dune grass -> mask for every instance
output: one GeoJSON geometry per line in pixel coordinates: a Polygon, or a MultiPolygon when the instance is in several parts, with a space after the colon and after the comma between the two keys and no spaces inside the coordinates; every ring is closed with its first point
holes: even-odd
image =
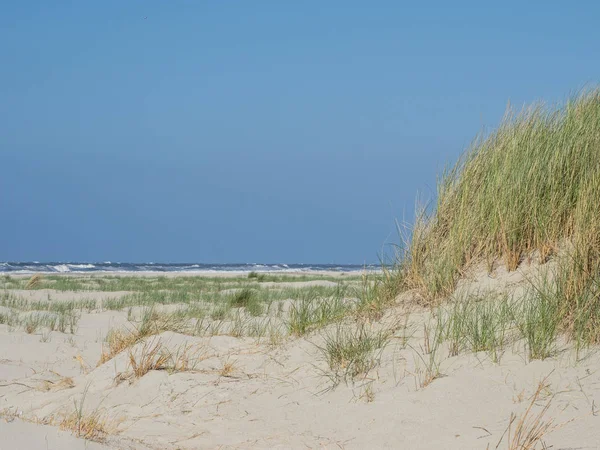
{"type": "Polygon", "coordinates": [[[90,385],[88,384],[85,388],[79,401],[74,399],[74,410],[69,414],[64,416],[59,425],[62,430],[69,430],[76,436],[88,440],[102,442],[115,428],[109,423],[108,416],[98,408],[90,411],[85,408],[85,401],[90,385]]]}
{"type": "Polygon", "coordinates": [[[139,341],[140,337],[135,331],[126,329],[113,329],[108,332],[102,350],[100,359],[97,365],[99,366],[123,351],[129,348],[139,341]]]}
{"type": "Polygon", "coordinates": [[[490,294],[470,295],[463,292],[457,292],[450,300],[448,304],[440,307],[437,311],[437,318],[436,329],[440,330],[438,339],[448,342],[449,356],[455,356],[464,351],[473,352],[488,352],[494,362],[498,362],[502,351],[511,338],[511,334],[518,330],[515,320],[520,315],[517,311],[520,305],[511,300],[507,295],[498,296],[490,294]]]}
{"type": "MultiPolygon", "coordinates": [[[[498,363],[505,349],[512,344],[521,343],[529,360],[545,359],[554,355],[556,351],[561,315],[556,297],[547,295],[542,291],[530,286],[517,300],[506,293],[500,295],[491,293],[469,294],[458,292],[449,298],[448,302],[435,309],[435,322],[430,327],[436,330],[436,346],[444,342],[448,344],[448,356],[452,357],[464,352],[486,352],[492,361],[498,363]]],[[[544,285],[540,285],[542,289],[549,289],[544,285]]]]}
{"type": "Polygon", "coordinates": [[[296,302],[292,303],[289,313],[288,322],[289,329],[291,335],[301,336],[309,332],[340,320],[350,311],[350,305],[344,301],[343,291],[337,290],[328,297],[320,296],[316,290],[307,290],[302,292],[302,296],[299,297],[296,302]]]}
{"type": "Polygon", "coordinates": [[[259,286],[262,282],[285,282],[290,283],[312,281],[353,282],[360,280],[361,274],[342,274],[338,276],[319,274],[283,274],[250,272],[247,276],[222,277],[199,276],[180,274],[176,276],[103,275],[99,274],[85,275],[61,274],[35,274],[30,278],[26,278],[5,274],[1,281],[4,289],[29,289],[33,290],[46,289],[52,289],[60,291],[89,291],[112,292],[127,291],[134,292],[157,291],[176,291],[197,292],[209,290],[217,291],[238,285],[242,283],[252,283],[259,286]]]}
{"type": "Polygon", "coordinates": [[[130,348],[128,350],[128,358],[132,375],[136,378],[141,378],[147,373],[153,370],[163,370],[167,368],[167,364],[169,360],[169,354],[164,350],[160,340],[155,341],[149,340],[142,343],[138,349],[130,348]]]}
{"type": "Polygon", "coordinates": [[[423,211],[418,215],[404,259],[402,269],[404,286],[418,289],[430,301],[451,295],[460,276],[474,263],[487,262],[489,270],[500,257],[509,270],[514,270],[524,257],[534,256],[542,262],[568,244],[568,252],[572,260],[568,294],[572,298],[585,290],[590,278],[600,268],[600,217],[598,206],[600,195],[600,90],[592,90],[574,98],[561,107],[549,108],[536,104],[518,113],[509,110],[498,129],[486,137],[479,138],[454,167],[444,173],[439,183],[436,206],[432,214],[423,211]]]}
{"type": "Polygon", "coordinates": [[[41,274],[34,274],[28,281],[26,285],[25,284],[25,289],[30,290],[28,289],[33,289],[41,284],[43,277],[41,274]]]}
{"type": "Polygon", "coordinates": [[[392,332],[388,330],[376,330],[362,321],[353,328],[343,324],[339,324],[332,329],[323,333],[323,344],[318,347],[328,366],[328,371],[324,374],[332,381],[332,387],[343,381],[352,381],[358,377],[367,375],[369,371],[376,367],[381,353],[390,340],[392,332]]]}
{"type": "Polygon", "coordinates": [[[75,328],[73,318],[79,318],[82,311],[101,310],[125,310],[131,326],[110,331],[105,343],[99,365],[148,336],[170,331],[197,336],[226,334],[238,337],[254,337],[258,340],[266,339],[271,343],[280,342],[288,336],[302,336],[339,321],[350,315],[369,320],[379,320],[393,295],[382,295],[387,286],[381,274],[348,275],[336,277],[320,275],[297,275],[257,274],[252,273],[245,277],[220,278],[216,277],[188,277],[136,276],[122,277],[99,275],[91,276],[49,275],[39,279],[32,289],[46,288],[78,292],[96,289],[105,292],[119,292],[118,297],[88,299],[79,297],[71,301],[53,301],[53,292],[43,293],[43,300],[26,297],[10,289],[23,289],[24,278],[3,277],[10,287],[0,292],[0,305],[14,310],[14,314],[3,313],[0,321],[13,325],[22,325],[27,311],[49,313],[44,323],[32,316],[27,325],[32,334],[44,326],[62,331],[75,328]],[[325,281],[321,284],[300,284],[306,281],[325,281]],[[59,314],[53,321],[53,313],[59,314]]]}
{"type": "Polygon", "coordinates": [[[531,280],[532,288],[527,301],[519,306],[519,321],[510,320],[506,302],[497,309],[493,306],[462,305],[463,311],[455,310],[447,332],[454,335],[454,348],[469,345],[472,351],[498,349],[504,337],[497,335],[512,324],[526,341],[530,358],[544,358],[551,355],[557,334],[564,334],[580,347],[600,342],[600,210],[598,203],[600,196],[600,89],[585,91],[557,108],[536,104],[517,113],[509,109],[497,130],[476,140],[455,166],[444,172],[438,184],[437,200],[433,208],[421,210],[406,242],[400,259],[388,282],[398,291],[413,289],[425,305],[436,305],[453,294],[459,281],[470,269],[484,264],[490,273],[501,263],[511,272],[526,260],[540,263],[553,262],[553,272],[544,280],[531,280]]]}
{"type": "Polygon", "coordinates": [[[21,327],[28,334],[35,334],[40,330],[59,331],[62,333],[76,334],[78,327],[78,323],[81,316],[78,310],[72,309],[62,309],[57,312],[50,312],[43,310],[33,310],[20,313],[14,310],[7,314],[0,314],[0,323],[8,325],[10,327],[21,327]]]}
{"type": "Polygon", "coordinates": [[[548,448],[543,440],[546,435],[557,428],[552,418],[546,418],[547,413],[552,403],[553,397],[546,401],[538,412],[534,412],[534,407],[540,402],[542,393],[548,386],[545,379],[538,383],[538,387],[532,396],[526,410],[522,413],[520,417],[513,413],[510,418],[507,428],[495,448],[499,448],[505,437],[508,450],[533,450],[540,447],[544,449],[548,448]]]}

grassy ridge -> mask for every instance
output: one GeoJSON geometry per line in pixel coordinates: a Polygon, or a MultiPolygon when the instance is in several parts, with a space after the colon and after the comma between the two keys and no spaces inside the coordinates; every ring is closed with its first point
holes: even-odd
{"type": "Polygon", "coordinates": [[[450,313],[446,312],[447,321],[437,327],[444,330],[439,339],[449,341],[452,354],[465,347],[473,351],[488,350],[494,358],[510,334],[525,340],[531,358],[545,358],[552,353],[557,335],[562,334],[576,342],[577,348],[600,343],[600,88],[581,94],[561,107],[549,108],[537,104],[518,113],[509,110],[498,129],[487,137],[478,139],[454,167],[444,173],[439,183],[436,209],[430,214],[423,212],[419,215],[397,270],[388,278],[397,290],[416,289],[428,304],[437,306],[442,298],[453,300],[457,282],[471,266],[485,262],[490,272],[499,261],[509,270],[515,270],[524,259],[535,258],[541,263],[553,260],[539,279],[531,281],[529,290],[522,302],[483,303],[457,302],[450,313]]]}
{"type": "Polygon", "coordinates": [[[494,261],[501,257],[509,270],[514,270],[523,258],[534,254],[543,261],[568,242],[570,265],[563,269],[571,272],[569,294],[574,297],[587,288],[593,273],[597,272],[600,253],[600,89],[581,94],[560,108],[547,108],[539,104],[515,113],[509,110],[499,128],[488,137],[477,140],[456,165],[444,174],[438,186],[437,206],[433,215],[419,214],[402,267],[404,287],[416,288],[430,300],[450,295],[462,273],[474,262],[487,261],[490,270],[494,261]]]}

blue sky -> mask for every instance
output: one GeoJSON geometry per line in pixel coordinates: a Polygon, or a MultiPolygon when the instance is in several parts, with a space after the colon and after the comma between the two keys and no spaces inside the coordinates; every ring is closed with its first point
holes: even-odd
{"type": "Polygon", "coordinates": [[[394,219],[411,218],[417,191],[427,198],[434,194],[436,176],[446,163],[454,161],[477,133],[498,123],[509,100],[514,106],[542,98],[552,104],[597,81],[600,73],[600,7],[594,2],[494,2],[429,2],[425,5],[395,1],[253,1],[106,1],[0,2],[0,212],[0,260],[81,261],[145,261],[362,263],[376,261],[384,246],[396,241],[394,219]]]}

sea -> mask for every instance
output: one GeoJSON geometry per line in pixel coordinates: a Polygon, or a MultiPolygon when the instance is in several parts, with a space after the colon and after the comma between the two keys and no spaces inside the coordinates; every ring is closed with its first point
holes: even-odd
{"type": "Polygon", "coordinates": [[[354,264],[269,264],[247,263],[216,264],[198,263],[156,263],[152,262],[142,263],[127,263],[106,261],[102,262],[34,262],[0,262],[0,273],[6,274],[53,273],[123,273],[150,272],[182,272],[186,273],[203,272],[264,272],[278,273],[322,271],[347,272],[357,272],[365,270],[370,271],[380,269],[378,265],[354,264]]]}

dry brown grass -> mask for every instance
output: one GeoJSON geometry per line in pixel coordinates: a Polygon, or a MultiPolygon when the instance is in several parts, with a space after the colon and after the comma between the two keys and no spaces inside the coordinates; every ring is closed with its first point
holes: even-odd
{"type": "Polygon", "coordinates": [[[230,361],[228,360],[223,363],[223,366],[219,374],[222,377],[232,377],[236,369],[235,362],[236,361],[230,361]]]}
{"type": "Polygon", "coordinates": [[[106,348],[104,345],[103,347],[100,359],[98,362],[97,366],[100,366],[114,357],[118,354],[134,345],[139,341],[140,337],[137,331],[133,331],[124,329],[118,329],[114,330],[110,330],[106,339],[106,348]]]}
{"type": "Polygon", "coordinates": [[[88,414],[80,415],[75,411],[74,411],[63,419],[60,424],[60,429],[70,431],[78,437],[83,439],[102,442],[110,432],[111,428],[105,415],[97,411],[88,414]]]}
{"type": "Polygon", "coordinates": [[[365,402],[368,403],[372,403],[375,399],[375,394],[373,390],[373,383],[369,382],[361,393],[359,397],[361,399],[365,402]]]}
{"type": "Polygon", "coordinates": [[[40,274],[34,274],[29,280],[25,287],[25,289],[30,290],[28,289],[33,289],[39,286],[43,280],[43,276],[40,274]]]}
{"type": "Polygon", "coordinates": [[[128,358],[129,366],[128,372],[118,374],[115,380],[118,383],[127,380],[141,378],[149,372],[155,370],[165,370],[172,374],[173,373],[191,371],[195,370],[198,363],[207,357],[204,348],[186,344],[180,345],[177,349],[172,352],[164,346],[160,339],[150,339],[140,343],[135,347],[129,348],[128,358]]]}
{"type": "Polygon", "coordinates": [[[172,373],[192,371],[195,370],[198,363],[207,357],[207,353],[203,347],[199,347],[188,344],[184,344],[176,349],[175,352],[169,352],[169,360],[167,369],[172,373]]]}
{"type": "Polygon", "coordinates": [[[106,338],[106,346],[103,346],[101,356],[96,366],[98,366],[108,361],[123,351],[130,348],[145,338],[159,334],[165,331],[173,331],[180,332],[182,327],[181,319],[171,315],[160,314],[151,307],[144,312],[140,323],[131,329],[122,328],[118,329],[110,330],[106,338]]]}
{"type": "Polygon", "coordinates": [[[539,383],[536,391],[532,397],[526,411],[519,417],[513,413],[510,418],[508,426],[495,448],[498,449],[506,435],[507,437],[508,450],[533,450],[540,447],[547,448],[543,440],[546,434],[555,429],[554,420],[544,418],[552,402],[553,396],[549,399],[538,413],[533,413],[533,408],[538,401],[542,398],[549,387],[545,379],[539,383]]]}
{"type": "Polygon", "coordinates": [[[162,370],[166,369],[171,358],[169,352],[164,349],[160,340],[149,340],[140,345],[137,350],[130,348],[129,351],[129,362],[133,377],[138,378],[143,377],[144,375],[153,370],[162,370]]]}
{"type": "Polygon", "coordinates": [[[42,380],[38,389],[38,390],[46,392],[53,391],[58,391],[72,388],[76,385],[71,377],[65,377],[61,376],[58,380],[54,381],[50,380],[42,380]]]}
{"type": "Polygon", "coordinates": [[[107,435],[114,431],[114,427],[109,422],[108,417],[97,408],[90,412],[85,411],[85,401],[89,388],[89,384],[83,391],[82,395],[79,401],[74,400],[74,410],[60,421],[59,426],[62,430],[66,430],[70,431],[79,438],[101,442],[105,439],[107,435]]]}
{"type": "Polygon", "coordinates": [[[84,374],[88,374],[90,370],[90,366],[86,363],[82,356],[79,354],[72,358],[75,360],[79,363],[80,367],[80,372],[84,374]]]}

